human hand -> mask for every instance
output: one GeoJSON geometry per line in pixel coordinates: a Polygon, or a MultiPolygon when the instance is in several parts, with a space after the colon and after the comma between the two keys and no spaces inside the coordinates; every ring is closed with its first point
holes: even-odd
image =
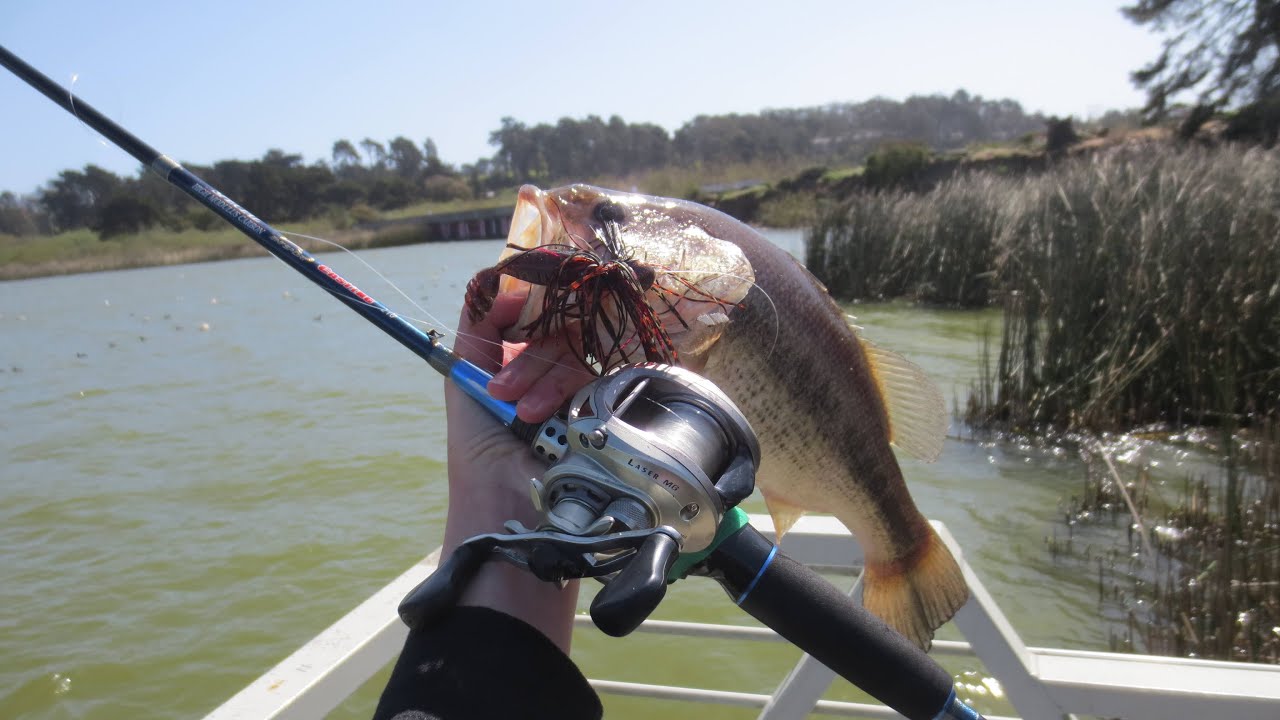
{"type": "MultiPolygon", "coordinates": [[[[449,510],[442,553],[445,557],[470,536],[502,531],[504,521],[517,520],[532,528],[540,519],[530,500],[529,478],[540,477],[547,467],[531,453],[529,447],[450,382],[445,383],[448,442],[449,510]]],[[[553,338],[524,345],[503,344],[501,333],[516,322],[524,297],[499,294],[487,316],[474,323],[462,312],[455,352],[485,370],[503,366],[487,387],[496,399],[515,402],[520,419],[537,424],[552,416],[577,390],[595,378],[571,355],[565,338],[553,338]]],[[[481,568],[463,596],[461,604],[490,607],[530,623],[567,651],[578,586],[572,582],[563,590],[505,562],[488,562],[481,568]]]]}

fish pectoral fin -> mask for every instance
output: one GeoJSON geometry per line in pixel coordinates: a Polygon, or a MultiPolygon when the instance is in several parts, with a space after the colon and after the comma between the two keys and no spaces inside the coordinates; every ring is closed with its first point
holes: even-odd
{"type": "Polygon", "coordinates": [[[778,541],[784,536],[805,513],[805,509],[787,502],[762,490],[762,493],[774,524],[775,534],[778,541]]]}
{"type": "Polygon", "coordinates": [[[919,367],[897,353],[877,346],[858,334],[858,338],[863,347],[888,414],[890,427],[890,442],[913,457],[929,462],[936,460],[941,453],[948,425],[945,403],[938,388],[919,367]]]}

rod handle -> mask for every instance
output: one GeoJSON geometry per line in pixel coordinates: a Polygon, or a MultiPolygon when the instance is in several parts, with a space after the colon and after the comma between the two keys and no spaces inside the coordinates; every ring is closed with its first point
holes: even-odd
{"type": "Polygon", "coordinates": [[[955,699],[952,676],[926,654],[812,570],[779,552],[775,545],[748,524],[721,543],[705,560],[706,573],[721,583],[740,607],[832,670],[911,720],[933,720],[941,718],[978,718],[977,714],[955,699]],[[950,711],[970,714],[949,715],[950,711]]]}

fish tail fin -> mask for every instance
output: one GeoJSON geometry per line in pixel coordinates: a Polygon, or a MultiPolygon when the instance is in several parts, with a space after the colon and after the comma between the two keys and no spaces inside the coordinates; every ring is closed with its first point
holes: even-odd
{"type": "Polygon", "coordinates": [[[938,535],[929,526],[929,532],[909,558],[885,565],[868,563],[863,573],[863,605],[870,612],[883,620],[891,627],[924,650],[928,650],[936,629],[947,622],[968,599],[969,591],[960,567],[938,535]]]}

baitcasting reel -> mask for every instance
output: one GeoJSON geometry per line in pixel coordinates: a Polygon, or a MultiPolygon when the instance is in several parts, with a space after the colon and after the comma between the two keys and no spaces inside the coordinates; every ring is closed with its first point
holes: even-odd
{"type": "Polygon", "coordinates": [[[725,513],[751,494],[759,458],[758,442],[744,415],[721,390],[704,378],[680,368],[650,363],[623,367],[591,383],[575,395],[564,418],[554,417],[537,429],[531,440],[534,452],[552,463],[541,479],[531,479],[532,500],[543,519],[533,531],[514,521],[507,522],[508,533],[483,534],[467,540],[400,604],[400,616],[411,627],[423,624],[455,605],[471,576],[494,554],[550,582],[594,576],[607,584],[592,601],[591,616],[601,630],[616,637],[628,634],[648,616],[665,595],[666,586],[712,547],[725,513]],[[688,559],[676,567],[677,555],[688,559]]]}

